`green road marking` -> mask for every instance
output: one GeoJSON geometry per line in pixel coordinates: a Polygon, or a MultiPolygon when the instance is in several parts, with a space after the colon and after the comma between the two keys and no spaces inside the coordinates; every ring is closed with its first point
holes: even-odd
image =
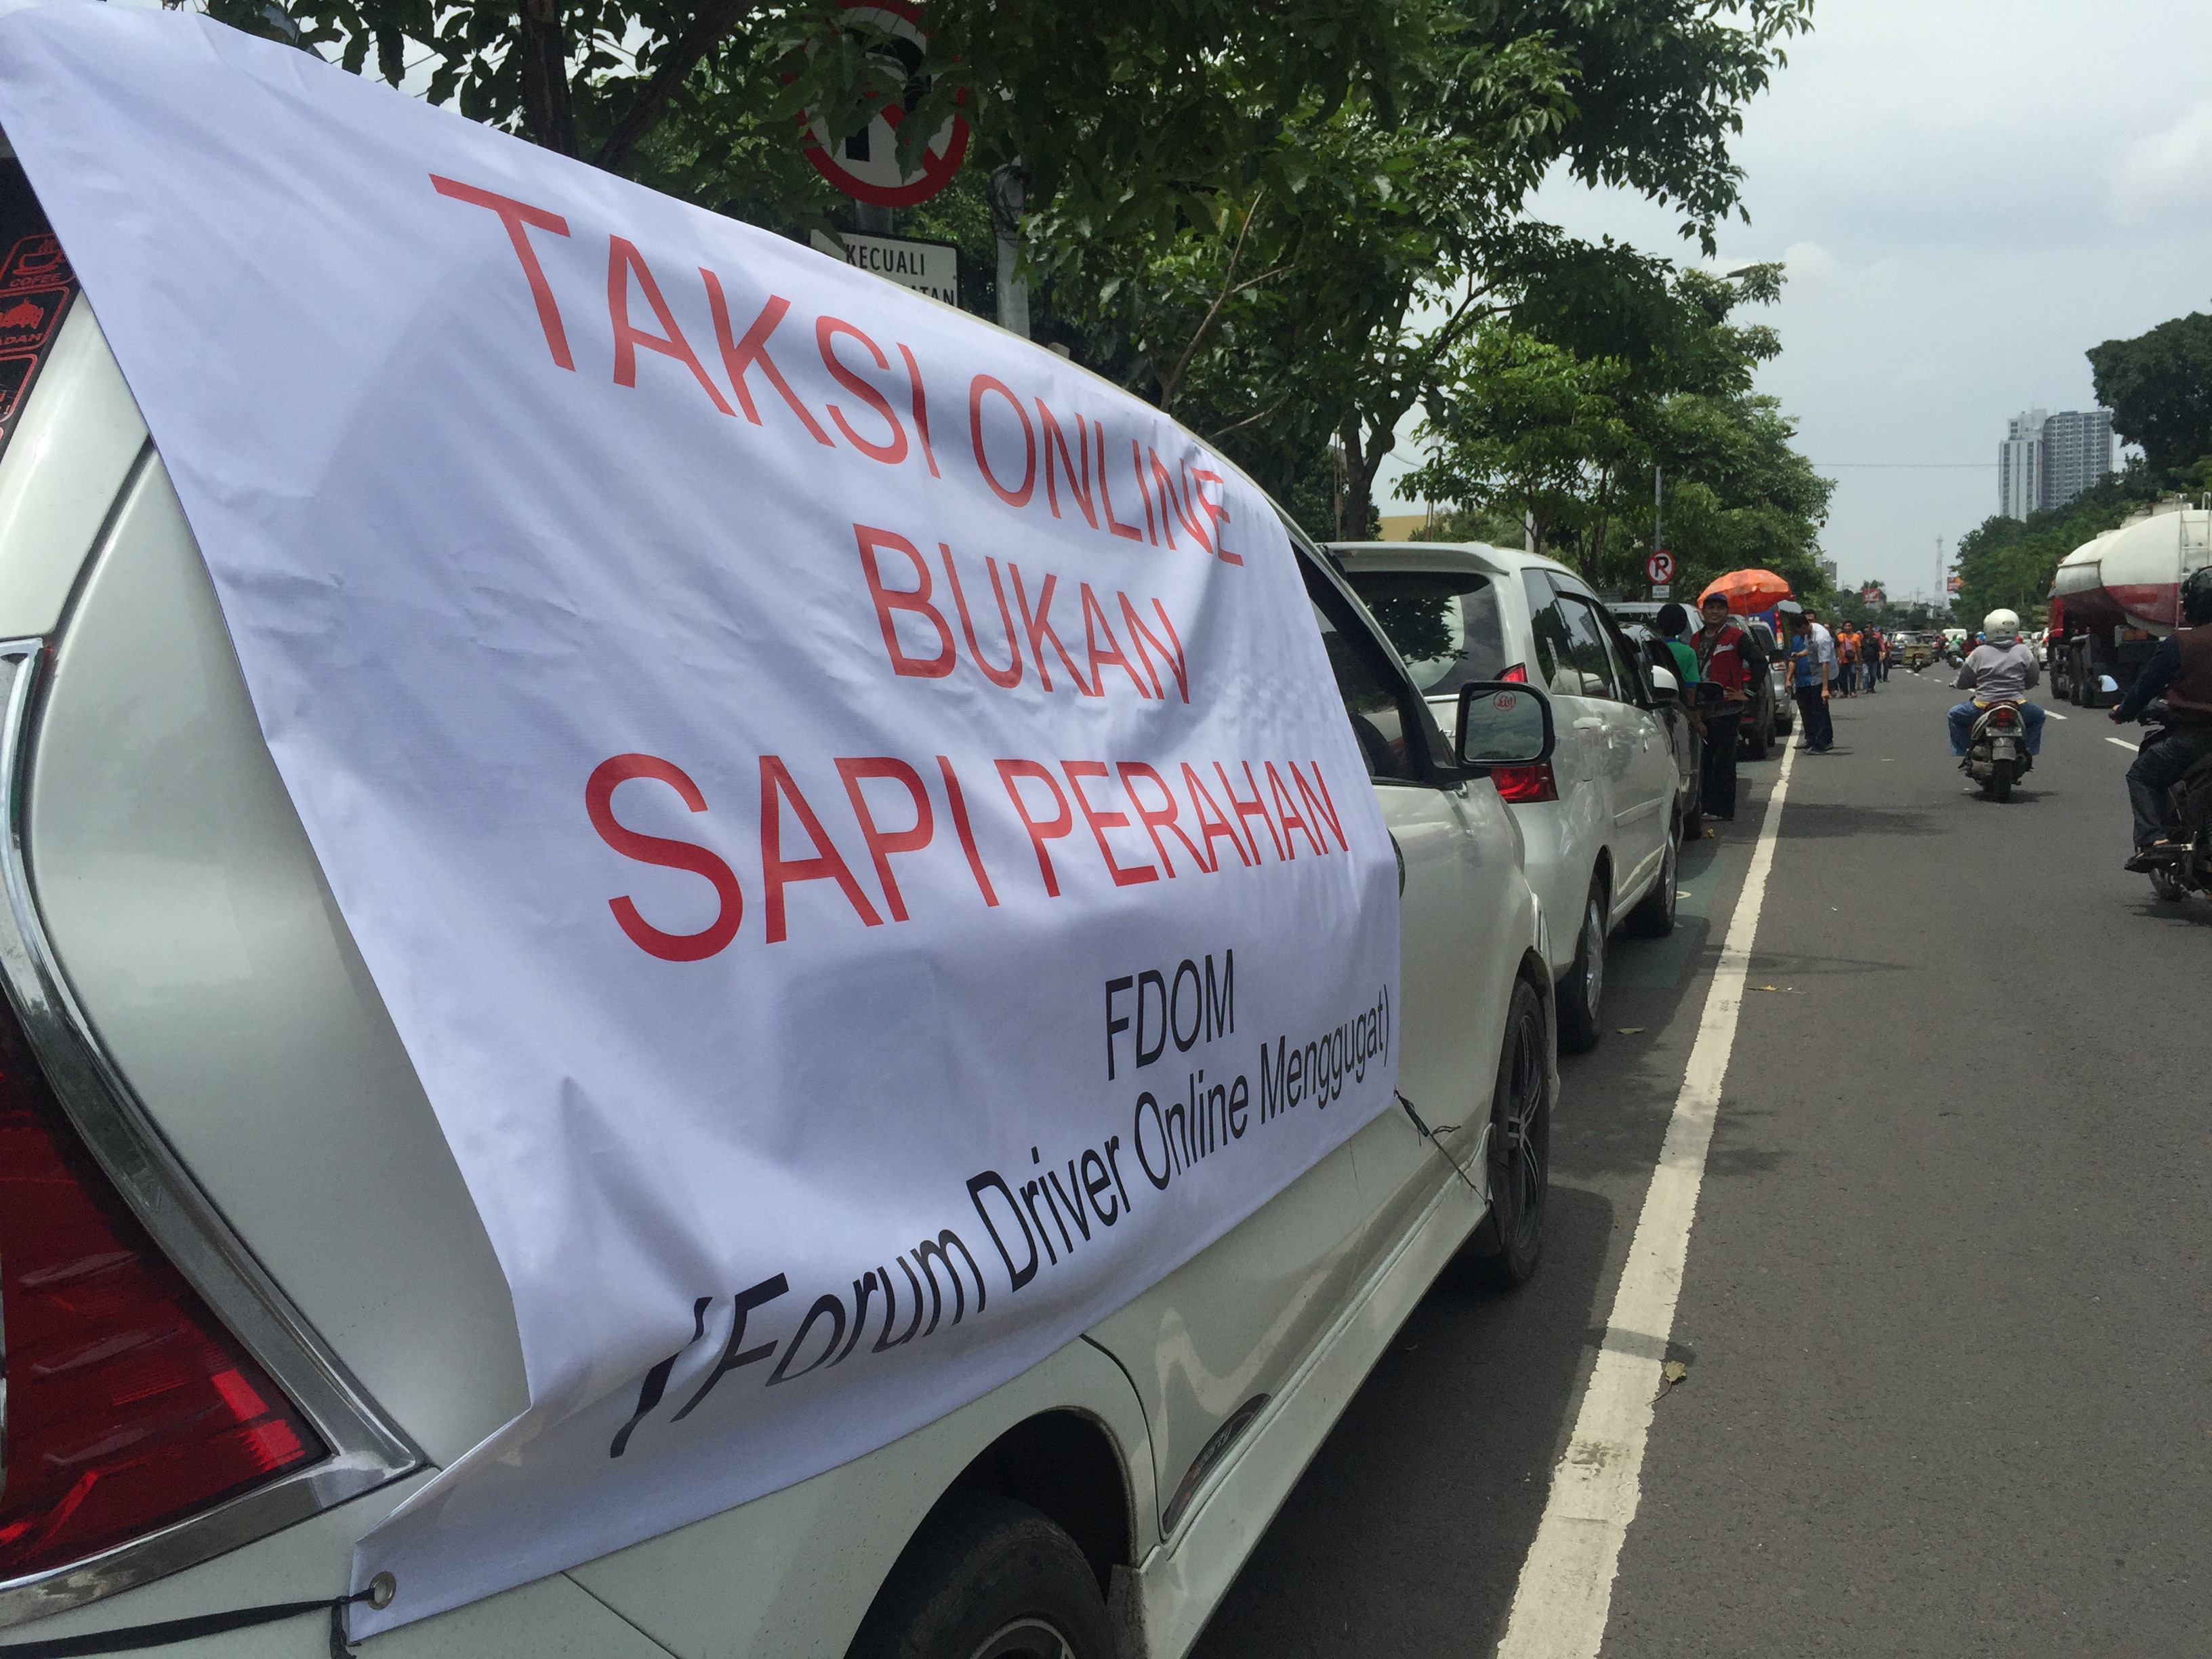
{"type": "Polygon", "coordinates": [[[1664,939],[1643,939],[1614,933],[1607,951],[1607,976],[1610,984],[1638,988],[1670,989],[1680,984],[1705,937],[1705,927],[1724,869],[1733,863],[1736,848],[1730,845],[1692,863],[1686,860],[1680,872],[1677,921],[1674,931],[1664,939]]]}

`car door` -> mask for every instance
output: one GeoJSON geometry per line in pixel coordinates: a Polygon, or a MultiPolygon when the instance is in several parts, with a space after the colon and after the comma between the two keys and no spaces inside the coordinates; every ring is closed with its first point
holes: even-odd
{"type": "MultiPolygon", "coordinates": [[[[1374,787],[1401,863],[1400,1091],[1434,1127],[1455,1158],[1468,1162],[1486,1121],[1517,952],[1510,944],[1521,844],[1507,808],[1486,780],[1468,782],[1449,763],[1449,747],[1395,653],[1349,593],[1317,582],[1314,595],[1348,712],[1416,734],[1404,747],[1411,764],[1373,776],[1374,787]]],[[[1402,1113],[1391,1113],[1368,1125],[1352,1142],[1365,1218],[1359,1257],[1362,1277],[1388,1255],[1453,1169],[1402,1113]]]]}
{"type": "Polygon", "coordinates": [[[1600,750],[1596,762],[1604,796],[1602,804],[1615,860],[1614,915],[1620,915],[1620,902],[1646,886],[1662,860],[1672,823],[1669,808],[1676,779],[1672,750],[1655,715],[1636,701],[1639,683],[1617,649],[1595,598],[1556,580],[1559,611],[1585,685],[1591,687],[1600,750]]]}
{"type": "MultiPolygon", "coordinates": [[[[1172,1533],[1209,1477],[1234,1460],[1237,1441],[1330,1329],[1365,1279],[1391,1218],[1407,1214],[1452,1171],[1398,1110],[1384,1113],[1227,1235],[1088,1333],[1121,1363],[1141,1396],[1152,1435],[1164,1534],[1172,1533]]],[[[1402,866],[1400,1078],[1404,1091],[1437,1091],[1471,1069],[1482,1005],[1500,996],[1485,980],[1497,930],[1469,896],[1495,884],[1504,903],[1508,875],[1469,848],[1481,816],[1443,775],[1442,739],[1395,660],[1355,603],[1312,559],[1302,555],[1318,624],[1402,866]]],[[[1503,1028],[1503,1001],[1487,1027],[1503,1028]]]]}

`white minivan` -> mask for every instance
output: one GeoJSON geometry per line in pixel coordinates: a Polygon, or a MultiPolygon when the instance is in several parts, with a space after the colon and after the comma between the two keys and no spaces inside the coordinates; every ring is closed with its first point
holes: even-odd
{"type": "MultiPolygon", "coordinates": [[[[6,1480],[0,1498],[0,1624],[17,1640],[155,1638],[180,1659],[319,1659],[340,1650],[354,1542],[528,1403],[510,1291],[434,1115],[335,902],[258,728],[205,566],[90,305],[52,248],[64,293],[49,332],[0,414],[0,1299],[4,1300],[6,1480]]],[[[1273,1515],[1402,1320],[1449,1264],[1508,1285],[1534,1273],[1540,1250],[1555,1068],[1550,942],[1496,778],[1552,760],[1552,713],[1533,687],[1485,687],[1487,749],[1453,750],[1368,614],[1316,550],[1293,532],[1315,615],[1401,860],[1403,1110],[1389,1110],[1184,1267],[1014,1380],[874,1453],[715,1516],[371,1641],[381,1659],[687,1659],[902,1655],[910,1659],[1174,1659],[1189,1649],[1273,1515]]],[[[0,161],[0,247],[45,233],[16,163],[0,161]]]]}
{"type": "Polygon", "coordinates": [[[1563,751],[1548,763],[1496,775],[1497,787],[1513,806],[1526,842],[1525,867],[1547,914],[1554,918],[1553,969],[1559,986],[1559,1042],[1569,1051],[1588,1050],[1600,1039],[1606,940],[1616,925],[1643,936],[1663,936],[1673,930],[1684,822],[1673,749],[1644,667],[1601,600],[1573,570],[1551,558],[1479,544],[1332,544],[1331,551],[1405,659],[1418,686],[1448,722],[1463,683],[1473,680],[1526,681],[1550,690],[1557,705],[1563,751]]]}

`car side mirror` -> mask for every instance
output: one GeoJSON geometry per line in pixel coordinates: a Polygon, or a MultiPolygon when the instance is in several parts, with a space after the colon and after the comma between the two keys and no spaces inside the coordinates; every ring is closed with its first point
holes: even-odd
{"type": "Polygon", "coordinates": [[[1681,699],[1681,689],[1678,678],[1672,671],[1654,665],[1649,671],[1655,695],[1658,699],[1680,702],[1681,699]]]}
{"type": "Polygon", "coordinates": [[[1469,683],[1460,687],[1455,749],[1460,765],[1470,768],[1534,764],[1550,759],[1557,742],[1552,707],[1543,693],[1527,684],[1505,682],[1469,683]]]}

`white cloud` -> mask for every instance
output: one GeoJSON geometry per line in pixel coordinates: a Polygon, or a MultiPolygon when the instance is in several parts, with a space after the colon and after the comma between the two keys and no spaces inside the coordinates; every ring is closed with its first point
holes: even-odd
{"type": "Polygon", "coordinates": [[[2124,222],[2142,222],[2164,211],[2212,208],[2212,102],[2197,102],[2163,130],[2137,141],[2121,156],[2112,173],[2113,207],[2124,222]]]}

